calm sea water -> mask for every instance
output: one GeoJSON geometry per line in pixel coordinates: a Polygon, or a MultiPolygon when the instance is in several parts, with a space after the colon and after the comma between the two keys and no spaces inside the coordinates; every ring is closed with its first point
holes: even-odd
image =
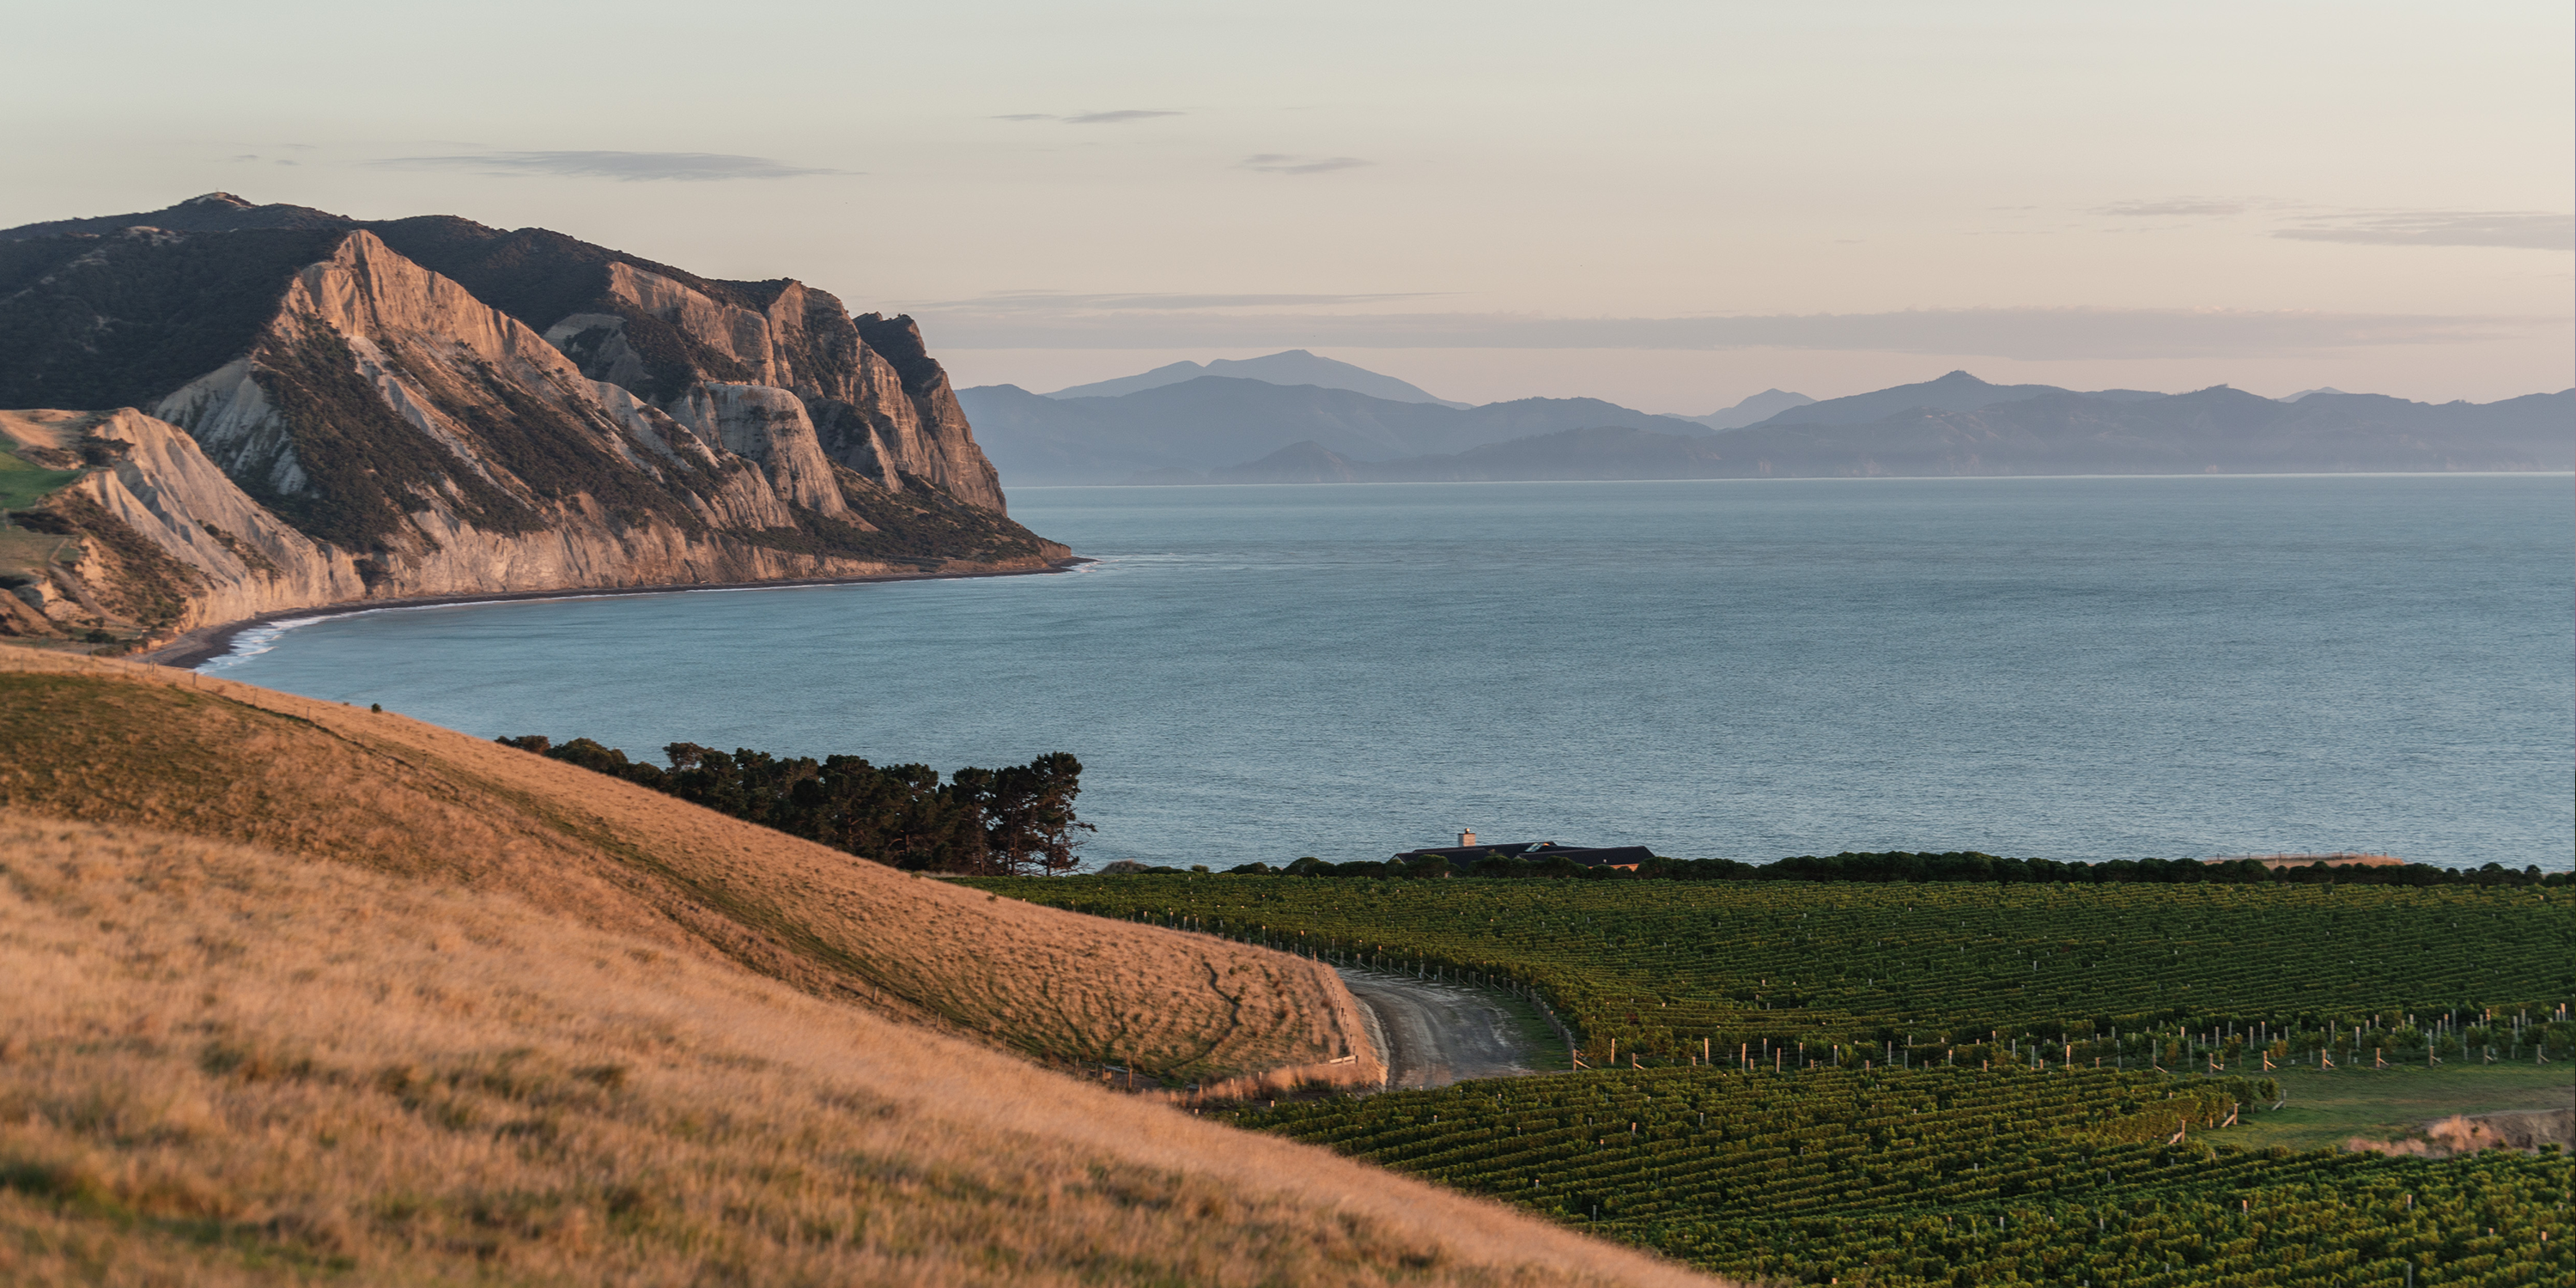
{"type": "Polygon", "coordinates": [[[250,682],[404,712],[476,734],[588,735],[641,754],[675,740],[956,768],[1070,749],[1083,760],[1089,858],[1212,863],[1379,857],[1472,827],[1486,838],[1649,844],[1664,854],[1755,859],[1855,849],[1971,850],[2075,859],[2377,849],[2420,861],[2568,867],[2576,857],[2576,501],[2564,476],[1817,481],[1021,490],[1014,516],[1100,562],[1055,576],[506,603],[346,615],[267,635],[213,667],[250,682]]]}

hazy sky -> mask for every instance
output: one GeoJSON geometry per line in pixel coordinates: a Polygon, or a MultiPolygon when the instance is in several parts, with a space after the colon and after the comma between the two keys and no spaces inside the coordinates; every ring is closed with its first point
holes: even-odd
{"type": "Polygon", "coordinates": [[[0,224],[153,208],[214,188],[373,218],[445,211],[500,226],[542,225],[718,277],[800,277],[864,309],[913,312],[961,384],[1008,381],[1043,390],[1171,362],[1307,347],[1470,400],[1587,393],[1657,410],[1704,412],[1773,384],[1827,397],[1965,367],[1991,379],[2181,390],[2223,382],[2271,395],[2323,384],[2441,401],[2555,390],[2574,382],[2576,23],[2565,0],[2387,4],[1746,3],[1614,4],[663,4],[88,3],[20,6],[11,19],[0,224]]]}

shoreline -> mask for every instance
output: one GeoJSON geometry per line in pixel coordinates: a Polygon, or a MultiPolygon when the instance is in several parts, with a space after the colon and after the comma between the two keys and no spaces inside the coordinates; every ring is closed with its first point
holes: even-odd
{"type": "Polygon", "coordinates": [[[347,601],[270,612],[194,629],[156,647],[120,660],[189,671],[231,653],[235,639],[246,631],[283,621],[355,614],[380,610],[615,596],[828,586],[928,580],[970,579],[1058,574],[1095,560],[1071,555],[1034,568],[877,574],[839,577],[801,578],[715,583],[685,583],[469,593],[347,601]]]}

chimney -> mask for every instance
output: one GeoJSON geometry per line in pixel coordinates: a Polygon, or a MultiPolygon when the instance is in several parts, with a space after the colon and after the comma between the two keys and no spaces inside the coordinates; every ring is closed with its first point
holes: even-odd
{"type": "Polygon", "coordinates": [[[1459,847],[1472,847],[1476,842],[1475,833],[1471,830],[1462,830],[1459,835],[1459,847]]]}

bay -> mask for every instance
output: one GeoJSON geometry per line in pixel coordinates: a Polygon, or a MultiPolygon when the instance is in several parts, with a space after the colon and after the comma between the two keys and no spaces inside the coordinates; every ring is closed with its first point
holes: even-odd
{"type": "Polygon", "coordinates": [[[1847,850],[1963,850],[2075,860],[2370,849],[2443,864],[2576,864],[2576,502],[2566,476],[2335,476],[1022,489],[1013,516],[1097,561],[1060,575],[526,601],[343,614],[256,636],[208,670],[309,696],[385,707],[475,734],[585,735],[645,755],[674,740],[955,769],[1067,750],[1082,758],[1088,858],[1184,864],[1380,857],[1474,828],[1485,839],[1648,845],[1667,855],[1755,860],[1847,850]]]}

